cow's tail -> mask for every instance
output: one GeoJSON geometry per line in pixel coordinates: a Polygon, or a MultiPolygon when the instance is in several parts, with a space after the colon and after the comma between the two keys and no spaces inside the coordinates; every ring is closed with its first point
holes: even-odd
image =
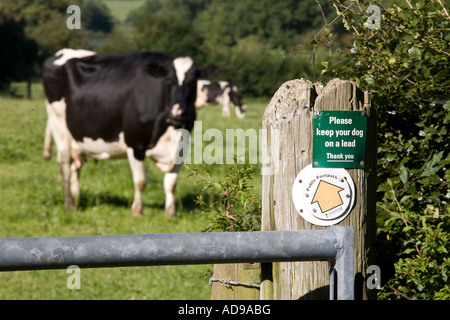
{"type": "Polygon", "coordinates": [[[52,136],[50,128],[50,124],[48,120],[47,122],[45,132],[44,144],[43,157],[46,160],[50,160],[52,156],[52,136]]]}

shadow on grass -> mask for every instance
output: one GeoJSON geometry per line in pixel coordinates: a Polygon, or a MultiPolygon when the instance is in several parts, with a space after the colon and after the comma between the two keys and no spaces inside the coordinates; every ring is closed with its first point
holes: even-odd
{"type": "Polygon", "coordinates": [[[112,206],[125,208],[130,207],[133,199],[130,199],[124,196],[120,196],[109,192],[95,192],[83,191],[80,196],[80,199],[78,207],[81,210],[83,210],[104,204],[110,205],[112,206]]]}
{"type": "MultiPolygon", "coordinates": [[[[133,197],[128,197],[105,191],[106,192],[95,192],[83,191],[80,196],[80,201],[78,207],[79,210],[83,210],[102,205],[107,205],[119,208],[130,209],[133,201],[133,197]]],[[[195,203],[198,193],[193,192],[189,192],[178,196],[178,198],[176,193],[176,201],[177,211],[185,211],[191,214],[199,211],[199,206],[195,203]]],[[[149,208],[164,211],[165,201],[165,196],[158,196],[158,198],[151,194],[144,194],[143,201],[144,209],[149,208]]]]}

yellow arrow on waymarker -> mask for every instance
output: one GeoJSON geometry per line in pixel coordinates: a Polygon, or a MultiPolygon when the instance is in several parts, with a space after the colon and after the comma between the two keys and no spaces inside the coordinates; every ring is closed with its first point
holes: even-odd
{"type": "Polygon", "coordinates": [[[317,188],[311,204],[317,202],[323,214],[324,213],[339,206],[343,204],[343,202],[340,196],[339,192],[345,189],[337,186],[322,180],[321,180],[317,188]]]}

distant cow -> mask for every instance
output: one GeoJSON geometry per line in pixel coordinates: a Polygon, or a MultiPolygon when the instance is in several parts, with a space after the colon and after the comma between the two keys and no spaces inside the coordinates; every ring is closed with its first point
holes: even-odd
{"type": "Polygon", "coordinates": [[[232,86],[229,82],[221,81],[217,83],[212,82],[207,80],[199,80],[197,83],[197,98],[195,103],[196,109],[206,105],[211,104],[217,103],[222,105],[222,117],[230,117],[230,105],[235,108],[236,116],[239,118],[244,118],[247,106],[241,102],[238,91],[236,86],[232,86]]]}
{"type": "Polygon", "coordinates": [[[132,212],[139,217],[142,213],[142,193],[146,185],[147,180],[144,162],[146,157],[152,158],[165,173],[164,182],[166,216],[175,216],[174,192],[180,166],[174,162],[179,141],[172,133],[178,128],[192,129],[196,115],[194,104],[196,97],[196,84],[199,77],[217,76],[219,70],[215,65],[203,69],[187,56],[180,56],[174,59],[162,53],[139,52],[101,55],[85,50],[62,49],[43,63],[43,81],[48,117],[44,147],[44,158],[50,158],[52,136],[57,148],[57,160],[59,164],[64,186],[66,208],[74,208],[79,199],[79,171],[85,157],[103,159],[127,157],[131,168],[135,189],[132,212]]]}

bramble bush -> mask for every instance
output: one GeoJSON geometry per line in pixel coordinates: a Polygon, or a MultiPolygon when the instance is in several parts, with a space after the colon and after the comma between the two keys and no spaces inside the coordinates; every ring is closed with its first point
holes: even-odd
{"type": "Polygon", "coordinates": [[[365,11],[372,4],[367,1],[353,1],[333,0],[333,5],[346,28],[354,37],[354,44],[349,50],[335,49],[343,59],[337,64],[323,63],[325,73],[355,81],[361,89],[369,91],[378,113],[378,169],[377,211],[378,239],[387,244],[378,254],[387,258],[387,248],[394,251],[394,271],[390,279],[383,279],[388,272],[382,272],[382,280],[385,284],[379,292],[378,299],[450,299],[450,254],[450,174],[449,170],[450,158],[449,128],[450,114],[450,70],[449,66],[450,16],[442,0],[399,1],[385,5],[376,3],[382,13],[379,18],[380,28],[374,27],[370,24],[374,18],[373,13],[365,11]]]}

